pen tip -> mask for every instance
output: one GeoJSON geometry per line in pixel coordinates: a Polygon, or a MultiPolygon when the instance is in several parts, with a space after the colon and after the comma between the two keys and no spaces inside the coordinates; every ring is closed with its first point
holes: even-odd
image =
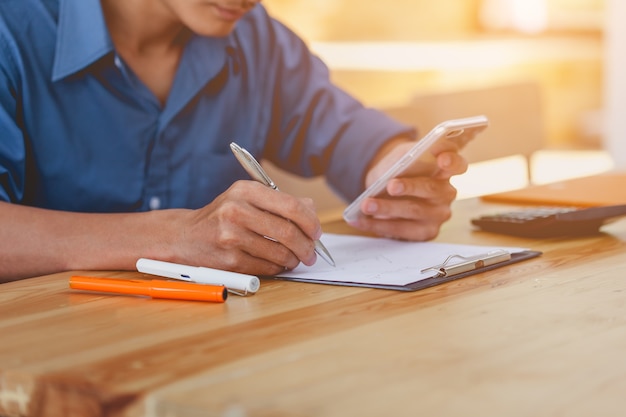
{"type": "Polygon", "coordinates": [[[315,241],[315,252],[321,257],[329,264],[334,267],[336,266],[334,260],[327,249],[326,248],[321,242],[322,241],[319,240],[315,241]]]}

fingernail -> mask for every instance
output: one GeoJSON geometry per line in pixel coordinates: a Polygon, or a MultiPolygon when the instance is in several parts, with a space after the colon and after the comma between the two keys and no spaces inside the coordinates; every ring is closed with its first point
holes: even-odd
{"type": "Polygon", "coordinates": [[[372,202],[368,202],[365,206],[365,212],[368,214],[373,214],[377,212],[378,208],[378,204],[376,202],[370,201],[372,202]]]}
{"type": "Polygon", "coordinates": [[[399,181],[394,181],[390,186],[390,187],[389,191],[391,195],[399,195],[403,193],[404,193],[405,188],[403,183],[399,181]]]}

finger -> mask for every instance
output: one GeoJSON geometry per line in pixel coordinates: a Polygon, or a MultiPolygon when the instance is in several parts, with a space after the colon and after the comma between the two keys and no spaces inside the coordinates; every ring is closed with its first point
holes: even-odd
{"type": "Polygon", "coordinates": [[[467,171],[468,163],[466,159],[461,155],[455,152],[443,152],[437,156],[437,164],[439,168],[434,176],[437,179],[448,179],[452,176],[462,174],[467,171]]]}
{"type": "Polygon", "coordinates": [[[315,264],[316,256],[314,249],[314,242],[294,223],[284,218],[263,210],[259,210],[256,206],[249,205],[237,207],[238,213],[230,214],[237,217],[237,221],[241,229],[251,232],[246,234],[247,239],[242,242],[246,251],[255,256],[261,257],[277,264],[292,268],[296,266],[301,261],[307,265],[315,264]]]}
{"type": "Polygon", "coordinates": [[[378,219],[371,217],[361,217],[354,226],[360,230],[384,237],[403,240],[418,241],[425,241],[433,239],[438,235],[440,229],[441,223],[428,220],[424,221],[420,221],[400,219],[378,219]]]}
{"type": "Polygon", "coordinates": [[[253,232],[242,229],[236,233],[232,233],[222,230],[215,237],[214,244],[204,246],[196,245],[197,252],[193,256],[198,264],[225,270],[256,275],[271,275],[281,272],[286,268],[294,268],[299,262],[297,257],[280,244],[267,240],[253,232]],[[282,256],[276,255],[283,252],[282,256]]]}
{"type": "Polygon", "coordinates": [[[315,211],[314,205],[312,199],[300,199],[285,193],[271,189],[259,183],[251,181],[238,181],[232,193],[241,195],[234,197],[236,198],[247,201],[252,205],[263,211],[270,212],[277,216],[288,220],[293,223],[311,240],[316,240],[320,238],[322,234],[321,225],[315,211]]]}
{"type": "Polygon", "coordinates": [[[387,193],[393,197],[407,197],[418,198],[428,200],[433,204],[437,204],[450,203],[456,198],[457,192],[456,188],[450,184],[449,180],[440,180],[427,177],[408,177],[406,178],[397,178],[390,181],[387,186],[387,193]]]}
{"type": "Polygon", "coordinates": [[[313,265],[316,261],[315,247],[314,243],[296,224],[281,217],[276,216],[270,213],[264,213],[264,216],[249,224],[250,229],[274,244],[286,249],[286,251],[281,250],[270,253],[269,258],[273,261],[292,268],[296,266],[292,262],[288,262],[292,256],[306,265],[313,265]]]}
{"type": "Polygon", "coordinates": [[[241,272],[245,271],[255,271],[255,274],[265,273],[264,274],[280,272],[286,268],[291,269],[296,267],[300,262],[298,256],[287,247],[278,241],[272,240],[256,232],[241,224],[232,225],[228,227],[221,227],[215,238],[217,246],[212,248],[208,254],[214,265],[219,265],[224,269],[241,272]]]}
{"type": "MultiPolygon", "coordinates": [[[[268,187],[260,187],[259,194],[266,194],[267,198],[263,199],[250,195],[242,199],[237,193],[244,193],[248,184],[242,184],[232,191],[234,203],[226,206],[222,211],[222,215],[228,223],[235,224],[240,228],[254,232],[259,236],[269,238],[283,245],[301,261],[307,265],[315,264],[316,258],[313,239],[304,232],[298,223],[286,218],[271,211],[274,207],[272,203],[265,203],[268,199],[281,201],[283,206],[293,205],[286,212],[292,210],[307,211],[307,205],[306,200],[300,200],[286,194],[273,190],[266,193],[268,187]]],[[[267,253],[264,257],[274,262],[282,263],[282,265],[293,267],[284,251],[273,251],[267,253]]],[[[305,217],[310,230],[319,230],[321,236],[321,229],[317,217],[308,213],[305,217]]],[[[312,203],[308,210],[313,213],[311,209],[312,203]]],[[[251,188],[257,188],[254,184],[251,188]]]]}
{"type": "Polygon", "coordinates": [[[292,269],[298,266],[301,261],[296,254],[283,244],[263,236],[255,235],[245,247],[246,253],[261,265],[277,271],[273,273],[283,272],[286,269],[292,269]]]}
{"type": "MultiPolygon", "coordinates": [[[[218,260],[211,263],[212,266],[221,269],[253,275],[274,275],[283,272],[287,269],[292,269],[300,263],[294,255],[295,262],[295,266],[287,265],[283,265],[268,260],[260,256],[256,256],[243,250],[235,251],[230,251],[222,256],[218,260]]],[[[259,246],[249,246],[253,248],[259,248],[259,246]]],[[[263,255],[271,252],[263,252],[263,255]]]]}
{"type": "Polygon", "coordinates": [[[446,203],[440,204],[432,204],[423,199],[403,198],[397,198],[395,199],[370,199],[365,204],[363,208],[364,213],[371,217],[378,219],[392,219],[418,221],[431,221],[441,223],[449,219],[451,215],[450,205],[446,203]]]}

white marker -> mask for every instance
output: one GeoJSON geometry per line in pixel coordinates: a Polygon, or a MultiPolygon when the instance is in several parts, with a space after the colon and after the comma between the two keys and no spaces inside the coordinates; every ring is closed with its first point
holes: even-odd
{"type": "Polygon", "coordinates": [[[245,295],[249,293],[256,293],[260,286],[260,282],[257,276],[203,267],[190,266],[162,261],[140,258],[136,264],[137,269],[139,272],[192,282],[198,283],[218,285],[224,285],[229,291],[239,295],[245,295]]]}

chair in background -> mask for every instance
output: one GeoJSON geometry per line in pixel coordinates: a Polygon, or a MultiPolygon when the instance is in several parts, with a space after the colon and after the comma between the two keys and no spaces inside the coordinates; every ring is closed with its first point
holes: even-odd
{"type": "MultiPolygon", "coordinates": [[[[417,96],[407,105],[384,109],[391,116],[402,122],[418,127],[420,137],[444,120],[484,114],[489,118],[490,126],[465,148],[462,153],[471,163],[467,173],[453,178],[453,183],[459,191],[459,198],[463,198],[524,187],[528,184],[529,177],[528,162],[531,155],[542,147],[544,143],[540,88],[538,84],[529,82],[501,85],[478,89],[431,94],[417,96]]],[[[347,204],[326,185],[323,177],[304,179],[284,171],[265,160],[263,164],[280,189],[296,196],[307,196],[313,198],[319,211],[335,212],[347,204]]]]}
{"type": "Polygon", "coordinates": [[[470,164],[468,172],[461,176],[452,177],[452,182],[458,190],[459,199],[524,187],[529,184],[531,176],[530,161],[533,154],[544,147],[544,127],[542,111],[542,101],[540,84],[533,82],[517,82],[467,90],[454,91],[415,96],[410,105],[388,109],[387,112],[396,119],[419,127],[421,136],[442,121],[484,114],[489,118],[489,127],[467,146],[462,152],[470,164]]]}
{"type": "Polygon", "coordinates": [[[489,127],[475,140],[468,144],[463,153],[470,163],[485,161],[517,154],[529,159],[534,152],[544,147],[544,126],[543,122],[540,85],[531,81],[522,83],[506,84],[477,89],[447,92],[415,96],[410,105],[397,108],[387,109],[388,114],[399,120],[419,127],[421,136],[436,125],[445,120],[484,114],[489,118],[489,127]]]}

